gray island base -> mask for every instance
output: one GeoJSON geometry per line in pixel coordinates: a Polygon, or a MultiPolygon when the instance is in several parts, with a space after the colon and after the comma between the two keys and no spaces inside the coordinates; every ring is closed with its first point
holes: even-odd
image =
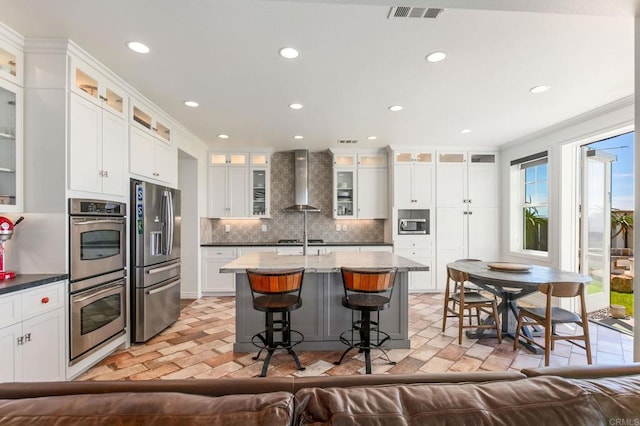
{"type": "Polygon", "coordinates": [[[264,313],[253,309],[251,293],[246,273],[246,269],[288,269],[301,267],[305,269],[302,290],[302,307],[291,314],[292,328],[301,332],[304,336],[304,342],[295,347],[296,350],[318,351],[329,350],[343,350],[347,347],[339,341],[339,336],[342,332],[351,328],[351,311],[342,306],[341,300],[344,294],[340,268],[344,266],[349,267],[397,267],[398,270],[390,308],[380,312],[380,328],[391,336],[391,340],[385,344],[388,349],[405,349],[410,347],[410,341],[408,337],[408,274],[412,271],[426,271],[429,267],[388,252],[335,252],[322,255],[284,255],[273,253],[252,253],[244,255],[221,267],[220,273],[236,273],[236,341],[234,345],[234,352],[253,352],[257,350],[251,342],[251,337],[264,329],[264,313]]]}

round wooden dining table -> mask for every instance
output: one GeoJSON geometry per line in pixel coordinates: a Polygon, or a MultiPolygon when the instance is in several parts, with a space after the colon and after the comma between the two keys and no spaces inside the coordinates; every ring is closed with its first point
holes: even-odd
{"type": "MultiPolygon", "coordinates": [[[[536,292],[539,285],[546,283],[578,282],[587,283],[591,281],[591,277],[573,272],[563,271],[547,267],[534,265],[527,265],[504,262],[458,261],[447,264],[448,267],[464,272],[469,275],[469,281],[482,289],[495,295],[501,299],[498,308],[501,324],[501,332],[503,337],[507,336],[513,339],[515,335],[515,329],[517,324],[518,308],[516,300],[536,292]],[[488,265],[499,265],[495,269],[488,265]]],[[[466,335],[470,338],[483,338],[496,337],[495,330],[492,334],[490,329],[481,328],[476,330],[467,331],[466,335]]],[[[540,349],[529,344],[525,340],[520,340],[521,344],[534,353],[540,353],[540,349]]],[[[529,337],[533,336],[532,331],[527,327],[523,327],[521,333],[529,337]]],[[[493,317],[488,317],[482,322],[487,323],[494,323],[493,317]]]]}

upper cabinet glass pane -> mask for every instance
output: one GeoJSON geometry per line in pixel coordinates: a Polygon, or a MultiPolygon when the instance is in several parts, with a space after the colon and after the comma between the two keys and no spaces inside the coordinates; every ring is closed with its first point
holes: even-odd
{"type": "Polygon", "coordinates": [[[98,81],[80,69],[76,67],[75,85],[81,90],[91,96],[97,99],[98,97],[98,81]]]}
{"type": "Polygon", "coordinates": [[[377,155],[359,154],[359,165],[361,166],[378,167],[382,167],[386,166],[386,156],[382,155],[377,155]]]}
{"type": "Polygon", "coordinates": [[[16,205],[16,134],[16,94],[3,88],[0,88],[0,205],[16,205]]]}
{"type": "Polygon", "coordinates": [[[106,90],[107,105],[114,110],[120,113],[124,112],[123,111],[123,97],[117,93],[108,88],[106,90]]]}
{"type": "Polygon", "coordinates": [[[412,153],[408,152],[400,152],[402,153],[397,153],[395,154],[396,158],[396,162],[411,162],[412,160],[412,153]]]}
{"type": "Polygon", "coordinates": [[[268,161],[268,157],[266,154],[262,154],[252,153],[251,156],[251,164],[254,165],[266,165],[268,161]]]}
{"type": "Polygon", "coordinates": [[[156,122],[156,132],[158,136],[167,141],[170,141],[171,139],[170,129],[166,126],[159,122],[156,122]]]}
{"type": "Polygon", "coordinates": [[[416,162],[426,163],[430,163],[433,161],[432,158],[432,154],[430,153],[418,153],[416,156],[416,162]]]}
{"type": "Polygon", "coordinates": [[[133,120],[145,127],[145,128],[150,129],[152,128],[152,123],[151,116],[146,113],[137,107],[133,107],[133,120]]]}
{"type": "Polygon", "coordinates": [[[495,154],[472,154],[471,157],[471,163],[495,163],[496,158],[495,154]]]}
{"type": "Polygon", "coordinates": [[[356,156],[352,154],[348,154],[350,155],[335,155],[334,158],[334,162],[336,166],[355,166],[356,164],[356,156]]]}
{"type": "Polygon", "coordinates": [[[13,76],[16,76],[16,56],[0,48],[0,73],[7,73],[13,76]]]}
{"type": "Polygon", "coordinates": [[[247,162],[247,155],[245,154],[230,154],[230,164],[239,165],[246,164],[247,162]]]}
{"type": "Polygon", "coordinates": [[[225,164],[226,162],[226,154],[211,154],[210,164],[225,164]]]}
{"type": "Polygon", "coordinates": [[[442,153],[440,154],[439,155],[439,162],[442,163],[461,163],[465,161],[463,153],[442,153]]]}

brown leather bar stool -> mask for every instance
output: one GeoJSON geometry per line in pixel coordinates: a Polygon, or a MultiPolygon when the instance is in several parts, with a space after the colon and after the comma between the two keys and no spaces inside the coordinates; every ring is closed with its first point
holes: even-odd
{"type": "Polygon", "coordinates": [[[382,345],[390,339],[389,335],[379,329],[379,312],[389,308],[394,285],[397,268],[354,268],[342,267],[341,270],[345,295],[342,299],[342,305],[350,309],[352,314],[352,328],[341,333],[340,338],[341,342],[348,346],[339,360],[333,364],[339,365],[349,351],[356,348],[365,355],[365,364],[366,374],[371,374],[371,362],[370,353],[371,349],[380,349],[390,364],[395,364],[389,358],[382,345]],[[371,312],[377,312],[376,322],[371,320],[371,312]],[[360,312],[359,319],[355,319],[355,310],[360,312]]]}
{"type": "Polygon", "coordinates": [[[298,269],[278,270],[269,270],[247,269],[247,275],[252,293],[254,310],[265,312],[265,330],[256,334],[252,338],[252,344],[260,349],[258,353],[253,359],[257,361],[264,349],[267,353],[260,376],[265,378],[270,360],[275,350],[280,347],[286,350],[293,358],[298,370],[304,370],[293,348],[304,340],[303,334],[290,328],[290,312],[302,307],[302,300],[300,296],[304,271],[303,267],[298,269]],[[280,319],[274,319],[275,312],[280,314],[280,319]],[[292,341],[292,333],[297,337],[292,341]],[[278,341],[276,332],[280,334],[278,341]]]}

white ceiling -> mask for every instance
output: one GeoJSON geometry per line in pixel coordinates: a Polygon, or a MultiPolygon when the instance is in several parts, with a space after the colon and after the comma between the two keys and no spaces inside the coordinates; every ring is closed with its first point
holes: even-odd
{"type": "Polygon", "coordinates": [[[425,5],[438,8],[438,1],[386,2],[379,0],[291,1],[241,0],[0,0],[0,20],[26,37],[53,37],[73,40],[211,146],[235,147],[262,146],[282,150],[303,147],[316,151],[336,146],[339,139],[358,139],[358,147],[393,145],[500,145],[633,94],[634,58],[633,49],[635,0],[594,0],[517,2],[521,11],[495,10],[513,8],[512,0],[450,0],[438,20],[387,17],[391,5],[425,5]],[[124,46],[130,40],[142,41],[152,48],[149,55],[134,54],[124,46]],[[302,52],[300,58],[287,61],[276,54],[282,46],[293,46],[302,52]],[[439,50],[448,52],[447,60],[435,64],[425,61],[425,54],[439,50]],[[534,96],[528,88],[542,84],[553,86],[550,91],[534,96]],[[181,103],[187,99],[197,100],[201,107],[192,110],[181,103]],[[392,113],[386,107],[396,104],[404,106],[404,111],[392,113]],[[287,106],[296,101],[305,106],[297,112],[287,106]],[[221,132],[231,136],[226,142],[215,137],[221,132]],[[304,135],[304,141],[293,141],[293,135],[304,135]],[[459,133],[467,127],[472,133],[459,133]]]}

